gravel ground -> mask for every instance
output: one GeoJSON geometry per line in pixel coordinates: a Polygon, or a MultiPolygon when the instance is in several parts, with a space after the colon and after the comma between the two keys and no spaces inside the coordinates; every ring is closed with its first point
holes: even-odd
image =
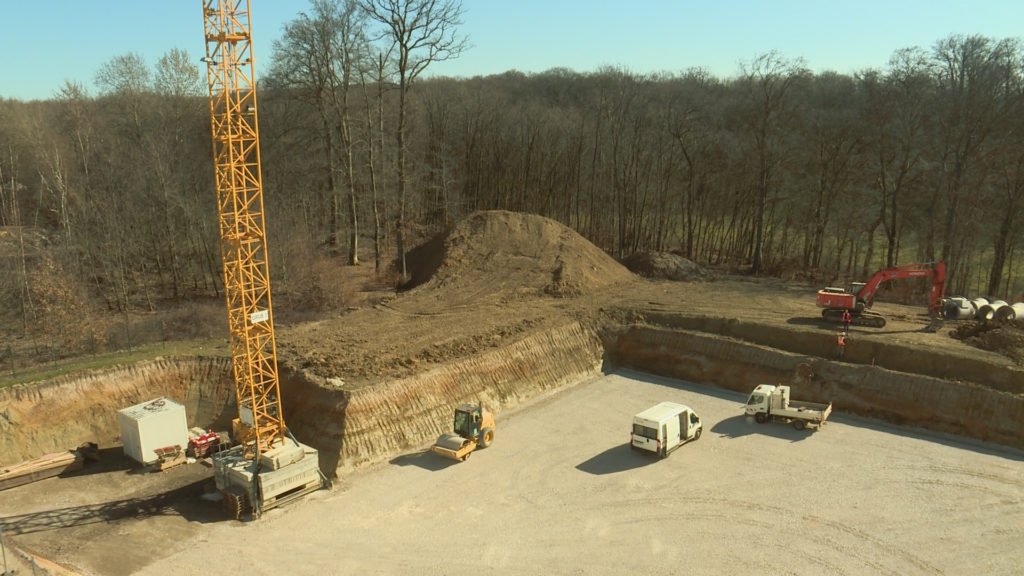
{"type": "Polygon", "coordinates": [[[149,564],[140,574],[204,575],[209,574],[723,574],[1019,574],[1024,563],[1024,453],[839,415],[819,432],[798,432],[782,424],[758,425],[741,415],[742,395],[624,371],[587,382],[498,419],[495,444],[459,464],[428,453],[408,454],[344,479],[333,491],[320,492],[249,523],[219,522],[197,528],[190,539],[173,543],[179,552],[149,564]],[[633,414],[664,399],[690,404],[706,424],[704,436],[661,461],[629,450],[627,441],[633,414]]]}

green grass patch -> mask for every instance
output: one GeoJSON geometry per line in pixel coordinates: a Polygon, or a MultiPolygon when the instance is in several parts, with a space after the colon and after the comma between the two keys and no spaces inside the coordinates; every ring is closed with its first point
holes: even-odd
{"type": "Polygon", "coordinates": [[[218,356],[228,358],[229,352],[227,340],[210,339],[208,340],[197,340],[162,342],[138,346],[131,349],[59,360],[54,362],[19,369],[15,367],[13,371],[6,371],[0,375],[0,389],[17,384],[49,380],[60,376],[92,370],[100,370],[126,364],[131,364],[160,357],[173,356],[218,356]]]}

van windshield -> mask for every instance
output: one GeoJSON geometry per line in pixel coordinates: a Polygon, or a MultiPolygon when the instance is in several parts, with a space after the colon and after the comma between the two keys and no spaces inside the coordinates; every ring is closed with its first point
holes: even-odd
{"type": "Polygon", "coordinates": [[[654,440],[658,440],[658,431],[654,428],[649,427],[639,424],[633,423],[633,434],[635,435],[654,440]]]}

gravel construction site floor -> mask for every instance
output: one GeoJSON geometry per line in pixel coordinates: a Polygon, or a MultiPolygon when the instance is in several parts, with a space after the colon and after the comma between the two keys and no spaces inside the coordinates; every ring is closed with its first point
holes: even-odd
{"type": "Polygon", "coordinates": [[[498,421],[495,444],[459,464],[428,452],[408,454],[341,480],[340,485],[247,523],[221,522],[194,527],[191,535],[172,544],[178,552],[147,565],[140,574],[538,574],[1019,574],[1024,560],[1024,453],[839,415],[819,432],[800,432],[781,424],[759,425],[742,415],[742,395],[624,371],[581,384],[510,414],[498,421]],[[703,417],[704,436],[661,460],[629,450],[631,415],[664,399],[689,404],[703,417]]]}

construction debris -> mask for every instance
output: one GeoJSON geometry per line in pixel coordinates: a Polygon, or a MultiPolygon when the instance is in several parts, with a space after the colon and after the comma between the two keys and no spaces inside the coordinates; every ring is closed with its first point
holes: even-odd
{"type": "Polygon", "coordinates": [[[82,469],[87,456],[91,458],[95,451],[96,445],[91,443],[84,445],[78,449],[61,452],[50,453],[37,458],[7,467],[0,468],[0,490],[6,489],[26,484],[65,473],[82,469]]]}
{"type": "Polygon", "coordinates": [[[162,447],[154,450],[158,457],[158,460],[154,466],[155,469],[161,471],[169,469],[186,462],[186,456],[185,452],[180,445],[174,445],[172,446],[162,447]]]}
{"type": "Polygon", "coordinates": [[[212,452],[218,451],[221,447],[222,439],[218,433],[211,430],[205,430],[202,428],[193,427],[189,432],[189,437],[187,451],[188,456],[198,459],[202,459],[208,456],[212,452]]]}

